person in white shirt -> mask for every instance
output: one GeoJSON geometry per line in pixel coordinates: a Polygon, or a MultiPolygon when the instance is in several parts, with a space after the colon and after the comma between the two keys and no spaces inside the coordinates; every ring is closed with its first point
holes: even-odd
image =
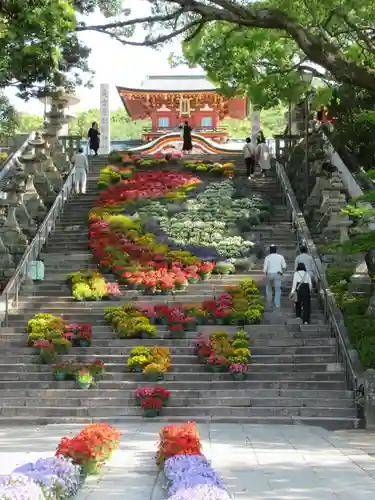
{"type": "Polygon", "coordinates": [[[315,276],[314,269],[314,262],[312,257],[307,252],[307,247],[303,245],[300,248],[300,253],[301,254],[296,257],[294,265],[294,269],[296,270],[299,263],[303,263],[304,264],[307,271],[310,275],[312,281],[313,281],[315,276]]]}
{"type": "Polygon", "coordinates": [[[281,290],[281,285],[283,273],[287,268],[285,260],[282,255],[277,253],[277,249],[275,245],[270,245],[270,254],[266,257],[264,261],[263,272],[266,277],[266,297],[268,304],[272,304],[272,291],[273,285],[275,290],[275,296],[274,301],[276,309],[280,308],[281,290]]]}
{"type": "Polygon", "coordinates": [[[256,148],[256,160],[258,163],[261,169],[262,175],[262,177],[265,177],[265,172],[270,170],[271,168],[270,155],[269,148],[263,135],[258,140],[258,144],[256,148]]]}
{"type": "Polygon", "coordinates": [[[82,194],[86,194],[86,188],[88,168],[88,161],[87,157],[84,153],[82,148],[79,148],[78,153],[76,153],[72,159],[72,164],[73,162],[75,168],[74,173],[74,177],[75,189],[76,193],[82,194]]]}
{"type": "Polygon", "coordinates": [[[293,278],[293,282],[291,292],[291,296],[296,295],[295,310],[296,308],[296,317],[301,318],[304,324],[310,324],[311,306],[311,295],[312,283],[310,275],[306,268],[305,263],[298,263],[297,269],[294,273],[293,278]]]}
{"type": "Polygon", "coordinates": [[[250,137],[246,138],[246,142],[243,149],[247,175],[248,179],[252,179],[251,178],[254,173],[255,167],[255,149],[252,143],[250,137]]]}

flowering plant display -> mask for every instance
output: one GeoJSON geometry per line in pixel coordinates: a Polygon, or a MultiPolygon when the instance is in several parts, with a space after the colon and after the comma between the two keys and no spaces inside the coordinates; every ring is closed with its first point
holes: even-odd
{"type": "Polygon", "coordinates": [[[156,457],[156,461],[159,466],[163,467],[169,485],[168,500],[206,500],[210,499],[221,500],[231,500],[231,496],[228,492],[222,480],[212,468],[207,460],[202,453],[200,438],[195,422],[188,422],[178,426],[176,425],[169,425],[161,429],[159,435],[158,449],[156,457]]]}
{"type": "Polygon", "coordinates": [[[220,176],[232,177],[235,169],[235,165],[229,162],[224,164],[217,162],[209,162],[195,161],[191,160],[189,161],[184,161],[183,164],[184,168],[189,169],[187,170],[202,172],[206,172],[220,176]]]}
{"type": "MultiPolygon", "coordinates": [[[[126,304],[122,306],[105,308],[105,320],[109,323],[120,338],[133,338],[152,337],[156,335],[156,327],[151,323],[146,311],[141,307],[138,308],[132,305],[126,304]]],[[[148,314],[151,314],[149,309],[148,314]]]]}
{"type": "Polygon", "coordinates": [[[108,166],[100,170],[98,185],[99,189],[103,190],[108,188],[109,186],[114,185],[123,180],[127,179],[131,177],[133,172],[133,169],[127,166],[122,166],[108,165],[108,166]]]}
{"type": "Polygon", "coordinates": [[[65,337],[74,345],[83,347],[87,345],[91,345],[92,337],[92,325],[87,323],[71,323],[65,325],[65,337]]]}
{"type": "Polygon", "coordinates": [[[147,375],[155,375],[156,379],[161,378],[164,373],[168,371],[171,366],[171,361],[169,348],[165,347],[154,347],[148,348],[141,346],[139,346],[131,350],[129,358],[127,362],[127,366],[130,371],[141,372],[147,375]]]}
{"type": "Polygon", "coordinates": [[[246,373],[248,370],[248,364],[235,362],[235,363],[230,364],[229,369],[230,372],[233,373],[246,373]]]}
{"type": "Polygon", "coordinates": [[[73,463],[79,465],[86,474],[98,473],[105,462],[118,447],[121,434],[116,428],[109,425],[101,424],[91,424],[87,426],[75,436],[71,437],[63,437],[59,444],[56,452],[56,456],[61,456],[72,459],[73,463]]]}
{"type": "MultiPolygon", "coordinates": [[[[19,474],[27,477],[40,487],[46,500],[63,500],[73,498],[77,493],[81,485],[80,467],[64,457],[54,457],[41,458],[34,463],[28,463],[18,467],[13,472],[13,474],[19,474]]],[[[1,488],[0,486],[0,499],[1,497],[1,488]]]]}
{"type": "Polygon", "coordinates": [[[161,399],[162,400],[164,404],[168,401],[171,395],[169,391],[162,387],[149,387],[145,386],[147,387],[142,387],[135,390],[134,395],[137,400],[140,401],[149,397],[161,399]]]}
{"type": "Polygon", "coordinates": [[[76,380],[78,372],[88,372],[92,377],[95,381],[102,377],[105,372],[105,366],[103,362],[99,360],[92,362],[82,362],[70,361],[60,362],[55,365],[53,369],[54,377],[58,380],[76,380]]]}
{"type": "Polygon", "coordinates": [[[110,283],[109,284],[99,272],[76,272],[66,276],[71,285],[73,299],[79,301],[95,301],[109,298],[112,296],[117,296],[121,295],[119,288],[110,283]]]}
{"type": "Polygon", "coordinates": [[[177,212],[171,211],[169,206],[158,201],[154,201],[138,209],[138,213],[144,223],[151,217],[157,221],[160,228],[159,233],[168,235],[172,243],[189,251],[196,256],[208,255],[217,260],[224,258],[229,259],[243,258],[249,255],[254,247],[254,243],[248,240],[247,236],[243,237],[238,234],[250,231],[253,226],[257,224],[268,215],[268,205],[260,195],[251,193],[244,197],[236,197],[236,189],[232,181],[227,180],[210,184],[194,198],[189,198],[177,212]]]}

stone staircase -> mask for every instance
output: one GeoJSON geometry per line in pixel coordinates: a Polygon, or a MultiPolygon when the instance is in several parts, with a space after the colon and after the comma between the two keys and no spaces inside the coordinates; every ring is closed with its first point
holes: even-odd
{"type": "MultiPolygon", "coordinates": [[[[111,422],[141,419],[141,412],[133,400],[133,390],[143,383],[141,375],[126,372],[126,363],[130,350],[140,344],[148,346],[161,345],[171,347],[172,367],[161,384],[172,392],[172,397],[160,420],[174,421],[192,419],[199,421],[298,424],[321,425],[328,428],[350,428],[355,425],[356,415],[352,392],[345,390],[345,377],[340,365],[336,364],[336,341],[330,337],[316,298],[312,299],[312,325],[300,325],[296,323],[288,295],[291,283],[291,273],[296,250],[296,243],[276,178],[256,179],[254,189],[264,193],[272,200],[276,210],[271,224],[259,227],[254,231],[263,245],[275,243],[286,258],[289,271],[285,277],[282,298],[281,314],[266,312],[263,324],[245,327],[251,336],[253,347],[253,360],[247,381],[233,382],[228,374],[206,373],[194,354],[194,339],[197,332],[188,332],[185,339],[171,341],[165,327],[159,327],[156,338],[144,340],[116,339],[104,319],[103,311],[109,304],[105,302],[76,303],[72,301],[65,277],[69,272],[96,268],[87,245],[87,216],[99,194],[96,185],[99,170],[107,164],[106,157],[90,158],[88,194],[74,197],[67,205],[41,257],[45,263],[45,281],[24,290],[20,297],[19,308],[10,316],[9,326],[1,328],[0,379],[0,393],[1,401],[0,424],[39,424],[73,422],[106,421],[111,422]],[[105,363],[106,374],[93,390],[78,389],[74,382],[53,382],[51,367],[39,364],[38,358],[27,346],[26,322],[37,312],[47,312],[58,315],[71,322],[90,322],[93,326],[93,342],[90,348],[73,347],[64,360],[100,360],[105,363]]],[[[206,299],[230,284],[237,284],[241,279],[252,277],[262,286],[262,270],[260,264],[248,274],[217,278],[195,285],[191,285],[180,301],[188,302],[206,299]]],[[[123,290],[124,296],[121,303],[135,301],[142,303],[161,302],[161,298],[141,296],[136,291],[123,290]]],[[[202,327],[198,330],[210,328],[230,330],[229,327],[202,327]]],[[[164,301],[172,303],[173,299],[164,297],[164,301]]]]}

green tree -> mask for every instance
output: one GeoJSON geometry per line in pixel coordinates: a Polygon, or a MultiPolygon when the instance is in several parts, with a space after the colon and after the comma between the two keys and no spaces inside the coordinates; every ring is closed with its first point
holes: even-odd
{"type": "Polygon", "coordinates": [[[255,2],[244,2],[237,0],[149,0],[151,15],[141,18],[133,18],[130,9],[109,22],[94,26],[78,25],[77,31],[94,31],[107,34],[125,44],[133,45],[156,46],[182,35],[186,47],[185,52],[190,60],[203,65],[213,80],[221,82],[228,92],[243,91],[251,85],[258,85],[265,81],[270,91],[260,90],[259,102],[272,102],[273,89],[283,94],[297,91],[301,83],[295,71],[299,68],[307,68],[317,76],[371,90],[375,88],[374,62],[375,46],[375,0],[367,2],[342,2],[338,4],[332,0],[262,0],[255,2]],[[140,41],[134,40],[137,26],[149,28],[147,35],[140,41]],[[207,51],[214,60],[210,62],[206,56],[207,51]]]}
{"type": "Polygon", "coordinates": [[[16,132],[21,133],[29,133],[37,131],[43,130],[44,121],[43,117],[26,113],[22,113],[18,112],[17,115],[17,119],[16,132]]]}

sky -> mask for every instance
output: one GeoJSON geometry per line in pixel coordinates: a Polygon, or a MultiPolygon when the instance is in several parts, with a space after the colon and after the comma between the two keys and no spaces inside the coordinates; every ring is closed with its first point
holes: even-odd
{"type": "MultiPolygon", "coordinates": [[[[159,50],[142,47],[125,46],[106,35],[93,32],[83,32],[80,37],[84,43],[92,49],[89,59],[89,65],[95,72],[93,89],[79,88],[76,93],[81,102],[70,109],[74,114],[92,108],[99,108],[100,102],[100,83],[110,83],[110,106],[112,110],[118,109],[122,104],[116,90],[116,85],[121,86],[137,87],[149,74],[202,74],[200,69],[191,70],[183,66],[172,70],[169,65],[168,58],[171,52],[181,54],[180,42],[176,41],[159,50]]],[[[44,110],[44,105],[36,100],[25,102],[15,97],[14,92],[9,90],[5,92],[19,111],[43,116],[44,110]]],[[[139,7],[132,10],[132,17],[148,15],[145,1],[131,2],[139,7]]],[[[100,13],[84,17],[86,24],[98,24],[105,23],[105,19],[100,13]]]]}

